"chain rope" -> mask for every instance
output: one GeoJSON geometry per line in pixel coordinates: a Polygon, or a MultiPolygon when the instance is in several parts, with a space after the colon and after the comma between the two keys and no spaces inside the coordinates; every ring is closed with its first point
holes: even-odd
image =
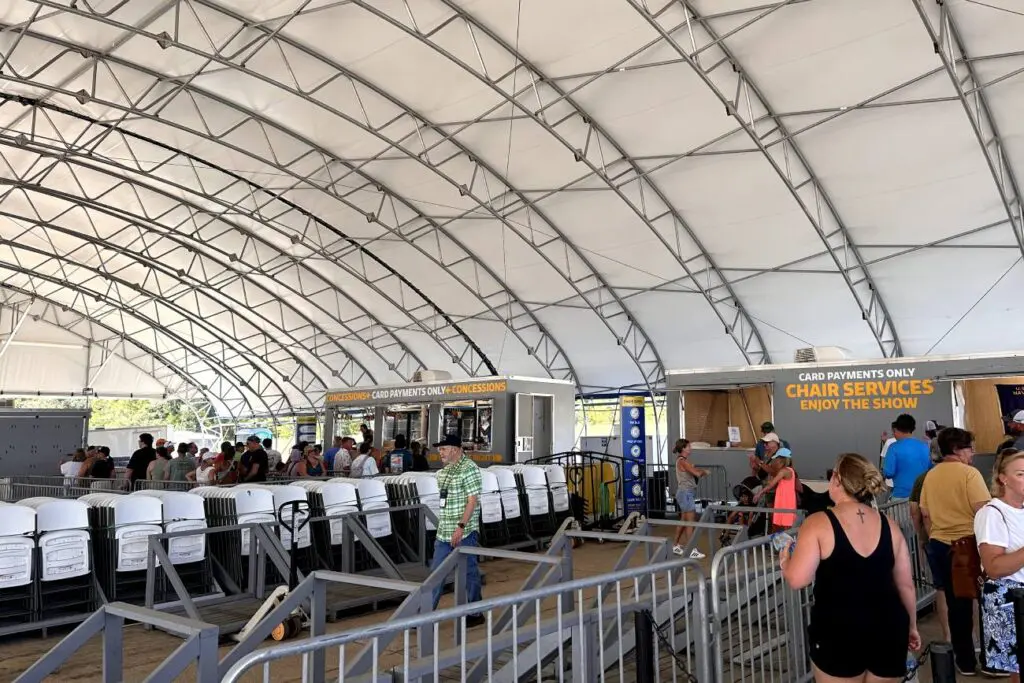
{"type": "Polygon", "coordinates": [[[662,644],[667,650],[675,661],[677,667],[689,683],[698,683],[697,677],[688,670],[686,661],[681,654],[675,651],[675,647],[670,638],[665,632],[664,627],[659,624],[650,610],[642,610],[642,612],[651,620],[655,633],[662,644]]]}

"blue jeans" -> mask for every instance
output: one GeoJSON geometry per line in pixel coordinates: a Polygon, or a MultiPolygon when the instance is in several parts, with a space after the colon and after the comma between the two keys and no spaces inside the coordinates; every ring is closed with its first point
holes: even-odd
{"type": "MultiPolygon", "coordinates": [[[[468,602],[478,602],[482,600],[482,585],[477,556],[473,555],[466,555],[466,562],[467,567],[466,588],[468,602]]],[[[453,552],[453,547],[449,541],[436,540],[431,567],[432,572],[453,552]]],[[[462,537],[461,545],[473,547],[479,547],[478,532],[474,531],[462,537]]],[[[433,590],[433,607],[436,611],[444,586],[444,581],[433,590]]]]}

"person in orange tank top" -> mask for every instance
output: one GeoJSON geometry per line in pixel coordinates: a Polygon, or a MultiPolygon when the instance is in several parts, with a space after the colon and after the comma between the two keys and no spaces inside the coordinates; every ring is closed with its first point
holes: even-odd
{"type": "MultiPolygon", "coordinates": [[[[755,497],[755,503],[770,491],[775,490],[775,495],[772,508],[787,510],[793,510],[797,509],[796,480],[795,473],[791,466],[792,460],[792,452],[787,448],[781,448],[774,454],[769,462],[770,471],[772,476],[771,480],[755,497]]],[[[776,532],[791,528],[796,523],[796,512],[774,512],[771,519],[772,531],[776,532]]]]}

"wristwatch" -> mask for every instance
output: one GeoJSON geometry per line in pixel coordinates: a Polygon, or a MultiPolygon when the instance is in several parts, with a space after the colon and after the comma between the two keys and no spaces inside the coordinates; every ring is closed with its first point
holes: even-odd
{"type": "Polygon", "coordinates": [[[466,525],[462,522],[459,522],[457,526],[461,529],[463,529],[464,530],[466,525]]]}

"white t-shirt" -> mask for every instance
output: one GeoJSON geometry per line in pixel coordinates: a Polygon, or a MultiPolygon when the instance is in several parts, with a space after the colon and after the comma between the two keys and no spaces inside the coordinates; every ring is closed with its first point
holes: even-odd
{"type": "MultiPolygon", "coordinates": [[[[1011,507],[999,499],[993,499],[990,503],[980,509],[976,514],[974,523],[975,535],[979,545],[984,544],[1005,548],[1009,553],[1024,547],[1024,510],[1011,507]]],[[[1005,578],[1024,583],[1024,568],[1005,578]]]]}
{"type": "MultiPolygon", "coordinates": [[[[893,437],[889,437],[885,442],[882,448],[880,455],[880,463],[881,467],[884,467],[885,458],[888,450],[892,444],[896,443],[897,440],[893,437]]],[[[893,487],[893,481],[890,479],[885,479],[886,486],[893,487]]]]}
{"type": "Polygon", "coordinates": [[[82,463],[80,462],[69,461],[61,465],[60,469],[65,478],[65,483],[72,483],[81,467],[82,463]]]}
{"type": "Polygon", "coordinates": [[[268,470],[271,472],[275,471],[282,458],[282,454],[274,449],[270,448],[265,450],[268,458],[268,470]]]}
{"type": "Polygon", "coordinates": [[[196,471],[196,480],[197,484],[212,484],[215,480],[215,469],[212,465],[206,468],[199,467],[196,471]]]}
{"type": "Polygon", "coordinates": [[[367,454],[363,454],[358,456],[352,464],[350,477],[354,477],[373,476],[379,473],[376,463],[373,457],[367,454]]]}

